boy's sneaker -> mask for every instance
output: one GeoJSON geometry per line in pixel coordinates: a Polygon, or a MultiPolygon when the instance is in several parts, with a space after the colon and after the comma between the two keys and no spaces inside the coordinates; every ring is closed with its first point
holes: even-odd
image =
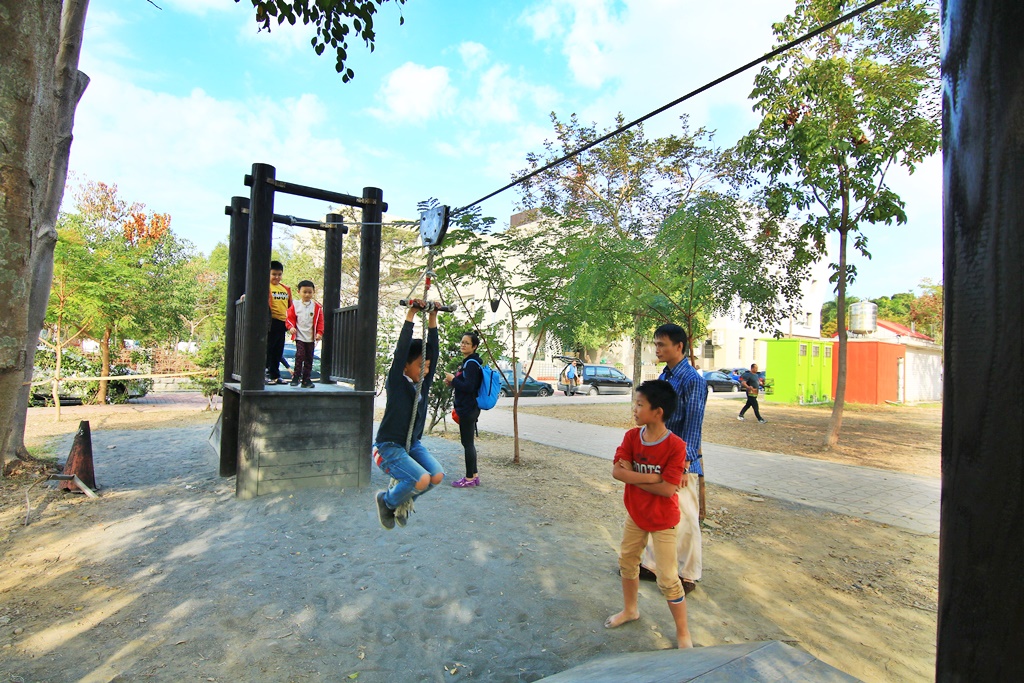
{"type": "Polygon", "coordinates": [[[737,416],[737,419],[741,421],[745,421],[745,419],[744,417],[740,415],[741,416],[737,416]]]}
{"type": "Polygon", "coordinates": [[[379,521],[384,528],[389,530],[395,528],[396,518],[396,511],[388,507],[384,499],[385,491],[381,491],[376,494],[376,502],[379,521]]]}
{"type": "Polygon", "coordinates": [[[299,381],[298,378],[293,377],[293,378],[289,383],[290,386],[294,387],[299,385],[299,381]]]}
{"type": "Polygon", "coordinates": [[[452,486],[458,488],[462,488],[475,487],[480,485],[480,480],[479,475],[473,478],[468,478],[464,477],[452,482],[452,486]]]}
{"type": "Polygon", "coordinates": [[[395,510],[394,513],[395,522],[401,527],[405,527],[411,514],[414,512],[414,499],[412,498],[399,505],[395,510]]]}
{"type": "Polygon", "coordinates": [[[768,422],[764,419],[759,419],[758,422],[761,423],[765,423],[768,422]]]}

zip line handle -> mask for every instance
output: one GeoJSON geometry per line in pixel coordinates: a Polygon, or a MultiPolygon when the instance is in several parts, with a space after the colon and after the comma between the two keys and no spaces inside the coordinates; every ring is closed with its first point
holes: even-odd
{"type": "MultiPolygon", "coordinates": [[[[445,312],[453,312],[458,309],[456,305],[441,305],[435,302],[426,302],[426,308],[417,304],[413,305],[413,307],[419,310],[445,312]]],[[[408,300],[403,299],[399,301],[399,306],[411,306],[408,300]]]]}

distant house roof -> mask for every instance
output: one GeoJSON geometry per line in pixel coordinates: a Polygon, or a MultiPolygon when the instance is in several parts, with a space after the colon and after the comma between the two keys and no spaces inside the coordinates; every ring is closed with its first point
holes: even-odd
{"type": "Polygon", "coordinates": [[[877,325],[899,335],[930,342],[934,342],[934,339],[901,324],[879,319],[877,325]]]}
{"type": "MultiPolygon", "coordinates": [[[[901,324],[885,320],[877,319],[877,326],[899,336],[934,343],[934,339],[917,331],[912,330],[908,327],[901,324]]],[[[838,337],[838,332],[831,337],[834,339],[838,337]]]]}

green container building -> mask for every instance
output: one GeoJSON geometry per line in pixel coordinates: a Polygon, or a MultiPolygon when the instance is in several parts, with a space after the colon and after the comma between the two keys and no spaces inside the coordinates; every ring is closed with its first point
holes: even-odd
{"type": "Polygon", "coordinates": [[[767,352],[764,400],[773,402],[802,404],[826,402],[832,399],[832,356],[833,342],[802,339],[775,339],[767,341],[767,352]]]}

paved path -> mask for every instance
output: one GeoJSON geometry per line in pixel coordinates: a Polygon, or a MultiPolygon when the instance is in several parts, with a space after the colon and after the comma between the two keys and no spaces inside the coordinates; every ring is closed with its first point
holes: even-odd
{"type": "MultiPolygon", "coordinates": [[[[937,534],[939,529],[940,480],[932,478],[864,467],[853,466],[808,458],[705,443],[703,447],[704,465],[707,481],[752,493],[803,504],[894,526],[924,534],[937,534]]],[[[520,438],[592,456],[611,459],[623,436],[622,430],[520,413],[519,418],[520,438]]],[[[499,408],[481,413],[479,429],[508,436],[512,435],[512,411],[499,408]]]]}
{"type": "MultiPolygon", "coordinates": [[[[798,503],[887,524],[924,534],[937,534],[939,529],[940,479],[841,464],[808,458],[705,443],[703,449],[707,481],[747,492],[798,503]]],[[[519,417],[520,437],[534,442],[610,460],[623,435],[622,430],[521,413],[519,417]]],[[[197,392],[154,393],[130,403],[164,408],[203,408],[207,401],[197,392]]],[[[501,399],[496,409],[481,412],[480,429],[508,436],[512,435],[511,399],[501,399]]],[[[552,401],[583,404],[629,402],[629,396],[569,397],[557,395],[553,397],[520,399],[521,405],[551,405],[552,401]]],[[[712,398],[726,400],[738,394],[715,394],[712,398]]]]}

